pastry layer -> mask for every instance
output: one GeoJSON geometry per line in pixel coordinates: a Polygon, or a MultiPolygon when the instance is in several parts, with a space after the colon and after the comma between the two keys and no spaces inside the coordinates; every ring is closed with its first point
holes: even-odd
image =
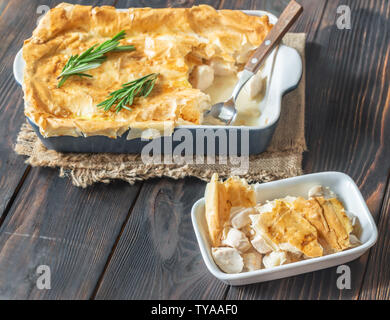
{"type": "Polygon", "coordinates": [[[237,177],[232,177],[224,182],[219,181],[218,174],[214,173],[209,183],[207,184],[205,192],[205,214],[211,241],[213,246],[219,246],[221,242],[221,235],[226,222],[230,219],[230,211],[232,207],[253,207],[256,201],[253,187],[249,186],[246,181],[237,177]]]}
{"type": "Polygon", "coordinates": [[[260,214],[256,224],[254,227],[257,229],[274,243],[278,245],[287,243],[294,248],[303,253],[308,257],[317,257],[323,255],[323,249],[317,240],[317,230],[300,214],[290,208],[283,202],[277,199],[275,206],[271,211],[260,214]]]}

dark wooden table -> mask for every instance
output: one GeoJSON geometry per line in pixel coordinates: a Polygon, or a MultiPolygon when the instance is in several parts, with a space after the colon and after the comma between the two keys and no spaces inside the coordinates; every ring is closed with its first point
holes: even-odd
{"type": "MultiPolygon", "coordinates": [[[[352,176],[358,185],[378,225],[379,237],[377,244],[366,254],[349,264],[352,278],[351,289],[338,290],[336,267],[280,280],[242,287],[231,287],[215,279],[207,270],[202,260],[190,220],[190,210],[193,203],[204,194],[205,183],[195,179],[174,180],[166,179],[155,179],[131,186],[123,182],[115,182],[109,185],[100,184],[84,189],[74,188],[69,180],[59,178],[57,170],[46,168],[32,168],[26,165],[23,158],[14,154],[13,147],[18,131],[24,120],[22,90],[13,79],[12,66],[14,56],[34,28],[39,14],[38,6],[44,4],[53,7],[62,0],[0,0],[0,137],[0,209],[0,299],[133,299],[137,298],[176,299],[390,299],[390,193],[389,180],[390,158],[390,95],[389,86],[390,2],[386,0],[301,0],[305,11],[293,31],[307,33],[306,66],[307,87],[306,92],[306,136],[309,150],[304,156],[304,169],[306,173],[330,170],[342,171],[352,176]],[[347,4],[351,10],[351,29],[339,30],[336,25],[337,9],[340,4],[347,4]],[[38,265],[49,265],[51,272],[51,290],[39,290],[36,285],[38,265]]],[[[263,0],[259,1],[198,1],[174,0],[136,1],[95,1],[93,5],[110,4],[119,8],[147,6],[159,7],[172,6],[189,6],[200,3],[208,3],[217,8],[242,9],[266,9],[278,15],[288,1],[263,0]]]]}

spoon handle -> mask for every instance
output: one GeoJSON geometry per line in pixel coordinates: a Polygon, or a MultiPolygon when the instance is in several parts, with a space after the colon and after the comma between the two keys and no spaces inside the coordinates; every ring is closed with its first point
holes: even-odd
{"type": "Polygon", "coordinates": [[[272,51],[277,44],[281,41],[283,37],[301,14],[304,8],[299,4],[296,1],[292,0],[284,10],[280,16],[277,22],[268,33],[263,42],[255,51],[245,66],[245,69],[254,73],[256,73],[264,61],[272,51]]]}

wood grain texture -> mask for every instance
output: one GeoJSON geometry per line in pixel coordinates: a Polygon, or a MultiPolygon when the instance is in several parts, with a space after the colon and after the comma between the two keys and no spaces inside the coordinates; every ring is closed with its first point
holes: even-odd
{"type": "Polygon", "coordinates": [[[250,58],[243,68],[254,73],[257,73],[260,67],[265,63],[266,59],[269,55],[282,40],[286,33],[289,32],[292,26],[296,21],[302,13],[303,9],[301,5],[294,1],[291,1],[287,7],[283,11],[279,17],[278,21],[272,28],[268,33],[263,41],[260,45],[252,54],[250,58]]]}
{"type": "MultiPolygon", "coordinates": [[[[308,32],[306,56],[307,71],[306,76],[306,136],[309,151],[305,155],[305,163],[304,168],[307,173],[330,170],[343,171],[350,175],[357,183],[365,198],[374,217],[378,218],[379,210],[390,167],[390,140],[385,138],[390,135],[389,94],[388,68],[389,46],[389,25],[388,21],[389,3],[380,1],[299,1],[304,7],[304,13],[293,30],[308,32]],[[349,5],[352,12],[352,30],[340,30],[336,28],[337,8],[340,3],[349,5]]],[[[240,288],[230,288],[227,298],[238,299],[357,299],[363,282],[363,277],[367,262],[368,253],[361,258],[348,264],[351,269],[352,279],[352,289],[340,291],[336,285],[337,274],[335,267],[286,279],[240,288]]]]}
{"type": "Polygon", "coordinates": [[[221,2],[221,0],[196,1],[192,0],[152,0],[154,1],[146,0],[135,0],[137,1],[129,0],[115,0],[115,7],[119,8],[142,7],[162,8],[171,7],[190,7],[194,5],[205,4],[211,5],[217,8],[221,2]]]}
{"type": "Polygon", "coordinates": [[[155,179],[145,182],[129,219],[106,271],[102,282],[97,292],[96,299],[223,299],[226,291],[227,286],[214,278],[207,270],[200,253],[191,221],[191,208],[195,200],[199,199],[204,193],[205,183],[193,178],[176,181],[165,179],[159,180],[155,179]]]}
{"type": "MultiPolygon", "coordinates": [[[[22,2],[12,1],[0,6],[3,10],[0,17],[0,99],[1,103],[0,124],[0,134],[2,138],[0,141],[0,218],[7,212],[18,189],[18,185],[22,179],[28,172],[23,158],[14,154],[13,147],[17,133],[21,125],[24,121],[23,110],[23,94],[21,89],[14,80],[12,70],[13,59],[17,52],[21,47],[25,38],[29,37],[31,33],[31,28],[35,25],[33,20],[24,21],[27,13],[19,9],[22,2]],[[14,28],[15,32],[8,32],[14,28]]],[[[29,2],[25,4],[27,10],[35,10],[35,6],[29,2]]]]}
{"type": "Polygon", "coordinates": [[[3,12],[6,8],[9,4],[10,5],[11,2],[6,0],[1,0],[0,3],[0,19],[3,12]]]}
{"type": "MultiPolygon", "coordinates": [[[[298,0],[304,7],[304,13],[291,30],[298,32],[307,32],[306,67],[306,137],[309,149],[304,158],[304,168],[307,173],[328,170],[345,171],[356,181],[379,226],[379,241],[370,253],[349,264],[352,274],[352,289],[340,291],[336,286],[337,271],[333,268],[285,279],[243,287],[229,287],[216,280],[206,269],[201,257],[190,220],[190,209],[193,203],[203,195],[205,183],[194,179],[179,180],[157,179],[146,182],[137,197],[140,185],[133,187],[120,182],[109,185],[97,185],[85,190],[74,188],[68,180],[57,178],[57,170],[28,168],[12,149],[19,127],[24,120],[22,93],[12,77],[12,63],[14,56],[35,25],[39,0],[14,0],[6,3],[0,0],[0,98],[2,110],[0,117],[0,133],[4,137],[0,143],[0,214],[4,214],[0,221],[0,298],[59,299],[95,298],[222,299],[389,299],[389,236],[385,234],[389,228],[389,186],[384,197],[390,166],[390,143],[389,42],[389,25],[390,5],[389,1],[339,0],[298,0]],[[47,291],[37,290],[35,283],[37,278],[36,269],[39,264],[49,264],[52,271],[52,289],[47,291]],[[341,4],[348,4],[352,11],[352,30],[340,30],[336,29],[337,7],[341,4]]],[[[278,15],[289,0],[218,0],[212,1],[172,0],[138,1],[114,0],[110,1],[69,1],[92,5],[111,4],[119,8],[134,7],[187,7],[203,3],[219,9],[263,9],[278,15]]],[[[50,8],[63,1],[44,1],[50,8]]]]}
{"type": "MultiPolygon", "coordinates": [[[[25,120],[23,112],[24,106],[22,89],[15,81],[13,75],[13,61],[17,53],[23,45],[23,41],[31,36],[32,30],[36,27],[37,19],[42,15],[42,11],[37,12],[37,8],[43,4],[38,0],[29,1],[21,0],[8,1],[0,2],[0,99],[1,103],[0,124],[0,135],[4,138],[0,140],[0,224],[4,217],[7,213],[24,179],[29,174],[29,169],[24,163],[24,158],[17,155],[13,150],[17,134],[21,125],[25,120]]],[[[45,6],[52,7],[64,1],[57,0],[53,1],[45,1],[45,6]]],[[[103,3],[113,4],[113,1],[95,1],[95,5],[103,3]]],[[[86,1],[79,1],[79,3],[91,3],[86,1]]]]}
{"type": "Polygon", "coordinates": [[[390,184],[387,185],[387,191],[383,203],[378,222],[378,242],[371,250],[367,267],[364,278],[364,282],[358,299],[371,299],[390,300],[390,268],[389,264],[390,258],[390,238],[388,235],[390,228],[390,184]]]}
{"type": "MultiPolygon", "coordinates": [[[[0,60],[0,99],[2,103],[2,111],[0,115],[0,133],[3,138],[0,143],[0,213],[10,213],[0,219],[2,225],[0,232],[0,299],[47,298],[71,299],[80,298],[90,298],[122,227],[127,218],[129,209],[141,185],[131,186],[125,183],[115,183],[109,186],[97,185],[85,190],[73,187],[68,179],[59,179],[57,169],[29,169],[23,162],[23,157],[17,156],[12,149],[19,127],[24,121],[22,91],[13,79],[12,66],[14,56],[21,47],[24,39],[30,36],[39,15],[36,10],[41,1],[25,1],[13,0],[5,7],[0,17],[0,39],[1,43],[0,60]],[[37,278],[36,269],[39,264],[46,264],[50,266],[52,274],[52,290],[38,290],[35,284],[37,278]]],[[[52,7],[63,1],[45,1],[46,6],[52,7]]],[[[95,1],[94,4],[113,4],[113,1],[95,1]]]]}
{"type": "Polygon", "coordinates": [[[33,169],[20,191],[15,203],[0,230],[0,299],[88,299],[92,294],[122,227],[127,218],[129,209],[137,195],[140,185],[131,186],[124,182],[112,183],[109,188],[102,183],[86,189],[81,189],[73,187],[68,179],[59,179],[56,170],[45,168],[33,169]],[[49,265],[51,272],[51,290],[39,290],[36,285],[38,276],[37,270],[38,265],[49,265]]]}
{"type": "MultiPolygon", "coordinates": [[[[38,18],[37,9],[41,3],[37,0],[32,1],[18,0],[0,2],[0,99],[1,103],[0,124],[0,134],[2,138],[0,141],[0,224],[4,217],[7,213],[22,183],[29,172],[28,168],[24,163],[23,157],[16,155],[13,149],[17,134],[21,125],[25,120],[23,113],[23,94],[21,89],[14,79],[13,74],[13,61],[16,54],[23,45],[23,41],[31,36],[32,31],[35,27],[38,18]]],[[[47,1],[45,2],[49,7],[62,1],[47,1]]]]}

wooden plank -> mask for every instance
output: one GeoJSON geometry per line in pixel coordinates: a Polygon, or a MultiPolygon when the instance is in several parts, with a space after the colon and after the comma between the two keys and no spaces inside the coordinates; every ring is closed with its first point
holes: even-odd
{"type": "MultiPolygon", "coordinates": [[[[13,75],[13,61],[16,54],[22,46],[24,40],[30,37],[39,16],[37,9],[41,2],[37,0],[32,1],[14,0],[5,7],[0,19],[0,41],[1,45],[0,56],[0,101],[2,101],[2,111],[0,115],[0,134],[3,138],[0,142],[0,223],[8,211],[17,192],[19,187],[23,182],[29,171],[24,163],[24,158],[16,154],[13,150],[17,134],[21,125],[25,120],[23,112],[24,105],[21,87],[15,81],[13,75]]],[[[57,0],[44,2],[50,7],[53,7],[62,1],[57,0]]]]}
{"type": "Polygon", "coordinates": [[[386,195],[384,199],[378,225],[378,240],[375,246],[371,250],[362,288],[358,299],[381,300],[390,300],[390,268],[389,264],[390,258],[390,238],[388,234],[390,227],[390,178],[389,180],[386,195]]]}
{"type": "Polygon", "coordinates": [[[105,273],[96,295],[96,299],[223,299],[228,286],[211,276],[202,259],[192,226],[190,213],[193,202],[201,198],[204,192],[205,183],[194,178],[175,181],[166,179],[155,179],[145,182],[135,205],[105,273]]]}
{"type": "MultiPolygon", "coordinates": [[[[0,222],[7,212],[24,178],[28,173],[27,167],[24,163],[24,159],[14,153],[13,148],[19,128],[24,121],[23,108],[23,95],[22,91],[13,78],[13,61],[16,54],[23,44],[24,39],[29,38],[39,16],[36,14],[39,1],[16,1],[2,1],[0,4],[0,41],[1,45],[0,56],[0,101],[2,101],[2,111],[0,115],[0,134],[3,138],[0,143],[0,222]]],[[[52,2],[48,1],[46,3],[50,4],[52,2]]]]}
{"type": "Polygon", "coordinates": [[[0,2],[0,20],[1,18],[3,13],[8,5],[10,5],[10,1],[2,0],[0,2]]]}
{"type": "Polygon", "coordinates": [[[24,40],[31,35],[31,31],[35,25],[34,15],[30,14],[36,12],[36,3],[33,1],[7,1],[7,6],[0,6],[4,9],[0,19],[0,41],[1,45],[0,56],[0,101],[2,101],[2,109],[0,115],[0,135],[3,137],[0,142],[0,222],[8,211],[23,179],[28,173],[27,167],[24,163],[24,158],[16,155],[13,149],[17,134],[21,125],[24,121],[23,108],[23,94],[21,89],[14,80],[12,68],[15,55],[22,45],[24,40]],[[19,9],[23,6],[23,10],[19,9]]]}
{"type": "Polygon", "coordinates": [[[211,5],[217,8],[221,2],[221,0],[217,0],[215,1],[211,0],[207,1],[203,0],[202,1],[186,0],[156,0],[152,2],[148,1],[118,0],[115,3],[115,7],[119,8],[144,7],[162,8],[171,7],[190,7],[194,5],[205,4],[211,5]]]}
{"type": "Polygon", "coordinates": [[[116,182],[109,185],[100,184],[84,189],[73,187],[69,179],[59,179],[57,170],[46,168],[35,168],[31,173],[22,187],[9,214],[5,220],[0,230],[0,299],[87,299],[91,296],[129,213],[129,209],[134,201],[140,189],[140,183],[132,186],[124,182],[116,182]],[[50,266],[51,276],[51,290],[38,290],[36,283],[38,278],[37,269],[40,264],[50,266]]]}
{"type": "MultiPolygon", "coordinates": [[[[3,103],[0,118],[0,133],[3,137],[0,143],[0,213],[10,213],[2,216],[0,234],[0,295],[1,299],[44,298],[89,298],[92,294],[122,227],[127,218],[129,208],[140,190],[140,185],[133,186],[119,182],[108,186],[100,184],[84,190],[73,187],[68,179],[59,179],[57,169],[32,169],[29,174],[28,167],[23,163],[24,159],[16,155],[12,149],[19,127],[24,121],[22,92],[13,79],[12,70],[13,58],[35,26],[39,1],[22,1],[14,0],[4,9],[0,21],[0,40],[2,44],[0,55],[0,98],[3,103]],[[52,274],[52,290],[38,290],[36,286],[36,267],[41,264],[46,264],[50,266],[52,274]]],[[[63,1],[46,1],[50,8],[63,1]]],[[[101,1],[94,4],[110,3],[114,2],[101,1]]]]}
{"type": "MultiPolygon", "coordinates": [[[[304,5],[305,12],[294,31],[306,31],[308,35],[306,66],[306,87],[306,134],[309,151],[305,155],[304,168],[307,173],[330,170],[342,171],[352,176],[357,183],[371,211],[377,220],[389,169],[390,146],[389,135],[389,90],[388,71],[389,44],[388,21],[389,3],[380,1],[367,2],[363,1],[330,1],[326,2],[298,1],[304,5]],[[352,12],[352,30],[338,30],[335,24],[338,4],[348,4],[352,12]]],[[[351,269],[352,279],[352,289],[340,291],[336,285],[337,274],[336,267],[286,279],[240,288],[231,287],[226,298],[235,299],[358,299],[368,256],[367,254],[348,265],[351,269]]]]}
{"type": "MultiPolygon", "coordinates": [[[[119,224],[125,224],[124,207],[120,206],[120,217],[107,223],[99,213],[97,222],[91,220],[100,208],[111,220],[117,203],[124,203],[126,199],[118,196],[126,186],[120,184],[112,191],[112,186],[95,186],[88,191],[71,188],[68,181],[55,178],[56,171],[48,169],[34,169],[22,187],[12,209],[0,231],[0,243],[3,248],[0,252],[0,281],[6,284],[5,296],[1,290],[1,297],[12,297],[87,298],[94,292],[93,287],[100,277],[101,283],[97,289],[96,298],[118,297],[135,298],[224,298],[227,287],[211,277],[202,262],[188,214],[193,201],[201,197],[205,184],[191,178],[178,182],[169,180],[150,181],[146,184],[117,245],[112,236],[121,233],[119,224]],[[40,262],[54,265],[52,284],[53,289],[43,293],[35,289],[36,267],[40,262]],[[71,205],[83,204],[91,199],[94,204],[89,212],[85,212],[83,207],[76,209],[71,205]],[[100,276],[112,246],[116,248],[108,264],[104,278],[100,276]],[[54,190],[61,195],[65,202],[50,200],[54,190]],[[60,229],[66,220],[78,222],[60,229]],[[12,274],[15,265],[26,266],[12,274]],[[36,190],[43,190],[40,196],[36,190]],[[12,283],[8,276],[17,282],[12,283]],[[27,190],[28,197],[24,199],[27,190]]],[[[366,19],[359,8],[357,31],[337,31],[333,34],[336,4],[328,5],[326,12],[319,4],[306,3],[317,18],[309,14],[301,24],[309,33],[309,45],[307,65],[313,66],[308,72],[308,119],[326,119],[308,123],[309,154],[305,166],[307,171],[344,168],[357,180],[373,212],[378,212],[385,185],[386,153],[389,148],[384,139],[386,131],[386,114],[383,108],[384,97],[388,96],[388,85],[382,68],[386,62],[386,52],[383,48],[388,33],[381,31],[387,24],[373,14],[366,19]],[[347,54],[361,51],[363,33],[375,50],[369,50],[364,46],[362,54],[352,59],[347,54]],[[345,129],[339,125],[352,119],[357,133],[356,138],[348,125],[345,129]],[[380,84],[377,89],[372,87],[377,78],[380,84]],[[348,151],[344,157],[339,153],[347,147],[348,151]],[[328,124],[337,134],[326,131],[328,124]],[[360,173],[359,165],[369,174],[360,173]],[[358,91],[364,93],[364,97],[358,97],[358,91]],[[336,102],[340,102],[346,109],[339,107],[336,102]],[[338,141],[340,145],[333,146],[334,141],[338,141]],[[335,135],[337,139],[326,140],[335,135]],[[331,121],[335,119],[340,120],[335,124],[331,121]],[[378,30],[378,36],[371,35],[378,30]]],[[[335,271],[326,270],[306,275],[264,284],[245,287],[242,291],[230,290],[228,297],[249,299],[270,298],[349,298],[357,296],[354,282],[351,294],[340,293],[335,287],[335,271]]],[[[378,2],[370,2],[376,15],[389,9],[379,7],[378,2]]],[[[233,7],[233,2],[221,1],[216,7],[233,7]]],[[[356,269],[352,268],[352,274],[364,270],[365,260],[356,269]]],[[[131,2],[131,6],[145,6],[151,3],[131,2]]],[[[351,5],[354,9],[363,7],[362,1],[351,5]]],[[[238,0],[237,4],[246,7],[246,2],[238,0]]],[[[257,1],[252,1],[249,6],[256,8],[257,1]]],[[[131,195],[138,190],[124,192],[131,195]]],[[[118,0],[117,7],[123,7],[118,0]]]]}
{"type": "Polygon", "coordinates": [[[152,2],[148,1],[119,0],[118,0],[115,4],[117,8],[140,7],[152,7],[156,8],[175,7],[191,7],[197,5],[206,4],[212,6],[217,9],[250,9],[261,8],[262,10],[266,10],[272,13],[276,14],[280,13],[282,9],[286,6],[289,1],[287,0],[271,0],[273,1],[265,0],[206,0],[169,0],[171,1],[163,0],[156,0],[152,2]]]}

